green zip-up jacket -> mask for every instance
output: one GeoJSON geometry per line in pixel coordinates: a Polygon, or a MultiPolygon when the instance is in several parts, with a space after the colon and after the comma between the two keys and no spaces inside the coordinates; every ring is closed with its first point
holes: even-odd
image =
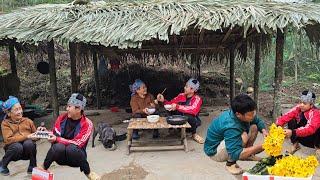
{"type": "Polygon", "coordinates": [[[241,121],[237,118],[231,109],[222,113],[222,114],[212,121],[207,131],[206,139],[204,145],[204,149],[205,153],[209,156],[214,156],[217,152],[217,148],[221,142],[221,141],[225,140],[226,148],[229,155],[233,161],[238,160],[240,155],[243,150],[241,134],[245,131],[249,134],[250,125],[255,124],[257,125],[259,131],[261,132],[265,127],[264,121],[256,116],[250,123],[241,121]]]}

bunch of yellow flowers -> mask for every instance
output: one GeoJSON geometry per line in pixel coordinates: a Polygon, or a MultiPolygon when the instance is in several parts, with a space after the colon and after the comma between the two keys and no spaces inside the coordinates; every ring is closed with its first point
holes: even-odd
{"type": "Polygon", "coordinates": [[[273,156],[275,157],[281,155],[283,142],[284,142],[285,136],[284,130],[280,127],[278,127],[273,123],[270,127],[269,135],[264,139],[263,147],[265,151],[269,156],[273,156]]]}
{"type": "Polygon", "coordinates": [[[268,173],[272,175],[288,177],[308,177],[314,174],[315,172],[316,167],[318,166],[318,162],[316,157],[314,156],[308,156],[307,158],[303,159],[299,157],[291,155],[287,156],[277,160],[275,165],[271,167],[268,167],[268,173]]]}

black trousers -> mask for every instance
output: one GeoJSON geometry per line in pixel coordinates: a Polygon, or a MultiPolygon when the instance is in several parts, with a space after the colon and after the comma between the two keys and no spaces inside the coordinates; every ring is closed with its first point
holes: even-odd
{"type": "MultiPolygon", "coordinates": [[[[303,137],[291,136],[291,142],[294,143],[298,142],[305,146],[312,148],[320,148],[320,127],[314,134],[306,137],[303,137]]],[[[300,116],[300,121],[299,123],[295,120],[294,119],[288,122],[288,128],[292,130],[294,130],[300,127],[302,127],[306,126],[307,122],[306,118],[304,116],[302,112],[300,116]]]]}
{"type": "Polygon", "coordinates": [[[11,161],[26,160],[30,160],[29,166],[34,167],[38,166],[37,165],[36,155],[37,151],[36,148],[36,144],[31,140],[29,139],[22,142],[18,142],[7,145],[4,147],[5,153],[4,157],[2,159],[2,166],[6,168],[11,161]]]}
{"type": "Polygon", "coordinates": [[[54,161],[60,165],[66,165],[72,167],[80,167],[80,171],[82,172],[83,170],[84,174],[88,174],[90,173],[90,169],[89,164],[87,160],[87,156],[85,150],[83,149],[77,148],[79,147],[73,144],[65,145],[60,143],[56,143],[51,146],[51,147],[48,152],[44,162],[44,169],[48,169],[52,163],[54,161]]]}
{"type": "Polygon", "coordinates": [[[201,122],[199,118],[198,117],[187,114],[185,114],[183,115],[188,117],[188,122],[191,126],[191,128],[186,130],[188,131],[186,132],[192,132],[190,133],[195,134],[197,129],[197,127],[201,125],[201,122]]]}

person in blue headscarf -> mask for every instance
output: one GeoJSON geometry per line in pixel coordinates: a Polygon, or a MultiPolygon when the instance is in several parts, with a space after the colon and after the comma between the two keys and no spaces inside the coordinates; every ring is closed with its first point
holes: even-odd
{"type": "Polygon", "coordinates": [[[9,170],[7,166],[11,161],[24,160],[30,160],[29,167],[28,165],[27,173],[31,174],[33,168],[37,166],[36,159],[36,143],[32,140],[37,140],[32,137],[32,133],[36,132],[36,128],[32,120],[27,118],[23,117],[23,111],[19,101],[16,97],[10,96],[9,95],[9,99],[4,102],[0,100],[0,106],[2,110],[6,114],[4,119],[1,125],[1,129],[4,141],[5,147],[4,145],[5,154],[2,159],[0,165],[0,174],[4,175],[6,176],[10,174],[9,170]]]}
{"type": "MultiPolygon", "coordinates": [[[[0,124],[5,117],[5,114],[3,110],[2,109],[1,107],[0,110],[0,124]]],[[[0,103],[3,103],[1,100],[0,103]]]]}
{"type": "MultiPolygon", "coordinates": [[[[139,79],[136,79],[134,83],[130,85],[131,97],[130,105],[132,109],[132,113],[134,118],[144,118],[149,115],[155,112],[150,111],[151,108],[155,110],[155,106],[154,101],[155,100],[153,95],[147,92],[147,88],[144,82],[139,79]]],[[[132,138],[135,139],[139,139],[139,135],[137,130],[135,130],[134,129],[132,138]]],[[[157,129],[153,131],[153,138],[157,138],[159,137],[159,133],[157,129]]]]}

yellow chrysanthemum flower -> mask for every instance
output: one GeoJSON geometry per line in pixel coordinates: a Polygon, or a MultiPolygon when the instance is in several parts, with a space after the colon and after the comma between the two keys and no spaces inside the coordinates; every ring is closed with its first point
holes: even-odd
{"type": "Polygon", "coordinates": [[[266,153],[270,156],[277,156],[281,155],[283,142],[284,142],[285,136],[283,129],[280,127],[278,127],[273,123],[270,127],[269,135],[264,139],[263,147],[266,153]]]}
{"type": "Polygon", "coordinates": [[[277,160],[275,165],[271,167],[268,167],[268,173],[272,175],[288,177],[308,177],[314,174],[315,172],[316,167],[318,166],[318,162],[315,156],[308,156],[308,157],[304,159],[296,156],[290,155],[288,156],[287,156],[277,160]]]}

